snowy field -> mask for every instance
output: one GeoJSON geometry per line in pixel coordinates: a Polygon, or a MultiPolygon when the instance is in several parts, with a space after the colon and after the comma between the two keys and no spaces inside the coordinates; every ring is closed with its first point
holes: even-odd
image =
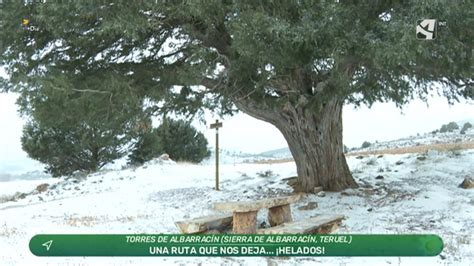
{"type": "MultiPolygon", "coordinates": [[[[474,191],[457,187],[466,176],[474,177],[474,149],[439,152],[432,150],[422,154],[370,155],[362,157],[348,156],[348,163],[360,188],[338,192],[326,192],[323,197],[307,193],[301,201],[291,206],[295,221],[320,214],[344,214],[347,218],[337,233],[433,233],[441,236],[446,246],[440,256],[420,258],[412,257],[357,257],[318,257],[268,258],[222,257],[204,258],[181,257],[177,258],[133,257],[96,258],[92,257],[36,257],[29,252],[28,245],[30,238],[36,234],[79,233],[115,233],[119,234],[138,233],[178,233],[173,221],[213,214],[212,206],[214,202],[265,198],[292,194],[292,190],[283,179],[297,174],[294,162],[270,164],[245,163],[229,158],[225,159],[226,164],[221,166],[221,191],[214,191],[214,166],[210,162],[199,165],[164,161],[157,159],[135,169],[108,170],[93,174],[84,179],[52,179],[0,182],[0,197],[7,198],[24,193],[24,197],[0,203],[0,265],[127,265],[131,264],[176,265],[310,265],[318,264],[329,265],[474,265],[474,191]],[[46,183],[50,186],[41,193],[35,190],[36,186],[46,183]],[[313,209],[302,208],[314,201],[318,206],[313,209]],[[267,177],[261,174],[267,171],[272,171],[267,177]]],[[[260,212],[258,224],[265,222],[265,215],[260,212]]]]}

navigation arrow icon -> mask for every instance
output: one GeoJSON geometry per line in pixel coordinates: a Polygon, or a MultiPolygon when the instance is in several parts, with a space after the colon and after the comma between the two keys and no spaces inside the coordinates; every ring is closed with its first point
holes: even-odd
{"type": "Polygon", "coordinates": [[[49,251],[50,248],[52,244],[53,240],[49,240],[51,241],[48,241],[42,244],[42,246],[45,246],[47,251],[49,251]]]}

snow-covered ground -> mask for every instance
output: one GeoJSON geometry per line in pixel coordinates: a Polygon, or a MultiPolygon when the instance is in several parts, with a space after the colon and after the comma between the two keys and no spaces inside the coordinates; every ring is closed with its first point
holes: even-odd
{"type": "MultiPolygon", "coordinates": [[[[330,257],[258,258],[225,257],[203,258],[183,257],[179,258],[131,257],[98,258],[94,257],[36,257],[29,252],[28,243],[33,235],[48,233],[122,233],[178,233],[174,221],[216,213],[212,209],[213,202],[265,198],[291,194],[292,190],[283,179],[297,174],[294,162],[269,164],[245,163],[234,153],[225,154],[224,163],[221,167],[221,191],[214,191],[214,166],[211,161],[199,165],[164,161],[157,159],[137,168],[121,170],[110,169],[91,175],[84,179],[44,179],[33,181],[18,181],[0,182],[0,197],[12,196],[17,192],[25,193],[25,197],[16,200],[0,203],[0,265],[70,265],[146,264],[161,265],[165,264],[296,265],[313,265],[320,262],[326,265],[474,265],[474,190],[462,189],[458,187],[465,176],[474,176],[474,149],[443,152],[431,151],[425,154],[371,155],[363,157],[349,156],[348,163],[360,187],[339,192],[326,192],[324,197],[308,194],[292,207],[294,220],[298,220],[320,214],[342,214],[346,217],[338,233],[432,233],[440,235],[444,241],[445,247],[441,255],[436,257],[330,257]],[[39,194],[34,187],[44,183],[50,184],[47,190],[39,194]],[[316,202],[318,207],[312,210],[299,209],[311,202],[316,202]],[[270,176],[261,175],[267,171],[271,171],[270,176]]],[[[264,213],[259,213],[259,224],[265,221],[264,213]]]]}

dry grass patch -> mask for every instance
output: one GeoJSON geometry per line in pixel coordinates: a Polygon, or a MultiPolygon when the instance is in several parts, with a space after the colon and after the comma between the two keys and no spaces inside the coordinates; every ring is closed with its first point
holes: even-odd
{"type": "Polygon", "coordinates": [[[19,233],[18,229],[14,227],[8,227],[6,223],[4,223],[2,227],[0,229],[0,236],[11,237],[9,236],[15,235],[19,233]]]}
{"type": "Polygon", "coordinates": [[[76,227],[81,226],[87,226],[89,227],[98,224],[99,220],[100,220],[99,217],[90,216],[74,217],[70,216],[65,218],[65,222],[67,225],[76,227]]]}
{"type": "Polygon", "coordinates": [[[100,224],[113,222],[117,222],[124,223],[133,222],[137,219],[144,218],[150,218],[150,215],[141,215],[133,216],[127,215],[129,216],[108,217],[110,216],[82,216],[78,217],[74,216],[66,216],[64,219],[64,223],[70,226],[77,227],[82,226],[91,227],[100,224]]]}
{"type": "Polygon", "coordinates": [[[294,159],[292,158],[286,158],[282,159],[274,159],[256,160],[249,163],[260,164],[276,164],[281,163],[294,162],[294,159]]]}

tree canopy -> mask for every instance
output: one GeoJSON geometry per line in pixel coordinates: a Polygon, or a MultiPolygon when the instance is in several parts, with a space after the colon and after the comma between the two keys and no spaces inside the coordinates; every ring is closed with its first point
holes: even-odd
{"type": "Polygon", "coordinates": [[[164,99],[167,104],[187,102],[179,105],[185,110],[195,110],[192,101],[201,106],[206,93],[212,94],[205,101],[210,107],[221,101],[249,98],[272,103],[283,99],[297,102],[303,96],[309,99],[320,99],[326,94],[341,94],[353,102],[370,103],[381,100],[392,100],[402,105],[414,95],[423,96],[430,92],[431,82],[436,81],[444,85],[442,92],[452,100],[460,96],[472,96],[472,79],[473,14],[468,1],[368,1],[362,3],[350,1],[160,1],[122,1],[111,3],[84,1],[24,4],[18,1],[6,3],[2,10],[3,26],[2,64],[6,66],[11,77],[8,88],[20,90],[59,72],[70,74],[104,69],[121,74],[136,86],[147,90],[147,95],[155,99],[164,99]],[[416,21],[423,18],[438,18],[447,21],[447,26],[439,31],[438,41],[417,41],[414,31],[416,21]],[[183,90],[170,92],[170,87],[176,85],[186,86],[183,90]],[[23,18],[30,20],[27,26],[21,24],[23,18]],[[200,89],[191,85],[204,85],[200,89]]]}
{"type": "Polygon", "coordinates": [[[196,130],[190,123],[183,120],[174,120],[163,116],[162,124],[159,127],[147,130],[140,135],[132,151],[128,157],[129,164],[134,165],[140,165],[165,153],[169,155],[172,160],[179,161],[185,161],[197,163],[210,156],[210,152],[207,146],[208,142],[204,135],[196,130]]]}
{"type": "Polygon", "coordinates": [[[1,35],[3,42],[0,63],[6,67],[10,79],[4,82],[4,89],[26,93],[43,89],[45,83],[76,75],[92,75],[103,72],[120,77],[122,82],[148,102],[147,109],[152,113],[165,113],[171,111],[187,114],[201,113],[203,109],[217,110],[222,114],[234,112],[235,107],[248,114],[273,124],[283,133],[297,162],[299,176],[305,190],[310,190],[316,185],[335,190],[354,185],[353,180],[336,184],[334,177],[346,175],[336,169],[348,170],[342,151],[342,127],[339,122],[343,103],[371,104],[377,101],[393,101],[401,106],[415,97],[425,98],[434,93],[444,94],[451,102],[461,97],[474,98],[472,58],[474,16],[470,1],[345,1],[276,1],[272,0],[250,1],[213,0],[209,1],[183,1],[119,1],[112,3],[85,1],[24,4],[20,2],[7,2],[2,10],[3,28],[1,35]],[[415,28],[417,20],[426,18],[443,19],[447,26],[439,29],[438,39],[431,41],[416,40],[415,28]],[[307,160],[318,160],[318,166],[311,165],[307,160]],[[23,18],[29,19],[27,25],[21,24],[23,18]]]}

